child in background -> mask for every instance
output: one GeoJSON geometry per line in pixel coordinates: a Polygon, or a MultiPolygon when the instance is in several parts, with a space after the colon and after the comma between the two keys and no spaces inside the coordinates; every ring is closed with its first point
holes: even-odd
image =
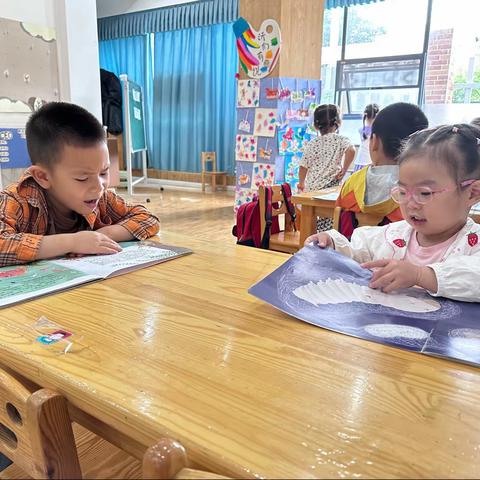
{"type": "Polygon", "coordinates": [[[340,232],[350,238],[356,221],[354,217],[355,213],[364,213],[378,217],[378,224],[383,224],[403,219],[399,206],[392,199],[390,194],[391,188],[398,182],[398,171],[397,158],[400,153],[402,143],[413,133],[428,127],[428,120],[422,111],[416,105],[405,103],[396,103],[386,107],[379,112],[372,125],[371,134],[369,145],[372,164],[352,174],[345,182],[335,205],[342,207],[343,211],[340,218],[340,232]]]}
{"type": "Polygon", "coordinates": [[[369,141],[371,134],[371,127],[375,118],[379,111],[379,105],[373,103],[366,106],[363,115],[363,127],[359,130],[361,139],[361,143],[354,162],[353,172],[355,172],[370,164],[371,160],[369,150],[369,141]]]}
{"type": "Polygon", "coordinates": [[[109,181],[109,159],[104,130],[96,118],[83,108],[69,103],[53,102],[42,107],[31,116],[26,127],[27,145],[32,164],[19,181],[0,193],[0,267],[71,254],[114,254],[122,249],[117,242],[138,239],[145,239],[159,232],[159,220],[141,205],[131,206],[114,193],[107,189],[109,181]]]}
{"type": "MultiPolygon", "coordinates": [[[[314,113],[314,126],[320,135],[309,142],[304,150],[303,156],[300,162],[298,190],[307,192],[320,190],[338,185],[352,162],[355,154],[355,149],[348,138],[337,133],[341,123],[341,116],[339,108],[331,103],[318,106],[314,113]]],[[[318,219],[317,224],[317,231],[331,228],[333,222],[329,219],[318,219]]]]}
{"type": "Polygon", "coordinates": [[[355,154],[355,149],[348,138],[337,133],[341,123],[341,116],[339,108],[331,103],[318,106],[314,113],[314,127],[321,134],[308,143],[304,150],[303,156],[300,162],[298,190],[303,191],[316,191],[338,185],[349,167],[355,154]],[[342,166],[342,159],[345,155],[344,161],[342,166]]]}
{"type": "Polygon", "coordinates": [[[362,227],[355,230],[350,242],[339,233],[333,230],[316,234],[308,238],[306,243],[317,242],[320,248],[330,247],[362,263],[362,267],[375,270],[369,286],[387,293],[398,289],[416,286],[424,288],[433,296],[441,296],[455,300],[474,302],[480,302],[480,226],[468,217],[470,208],[480,200],[480,129],[468,124],[448,125],[428,130],[424,130],[412,135],[399,159],[399,182],[392,190],[392,196],[399,204],[405,220],[380,227],[362,227]]]}

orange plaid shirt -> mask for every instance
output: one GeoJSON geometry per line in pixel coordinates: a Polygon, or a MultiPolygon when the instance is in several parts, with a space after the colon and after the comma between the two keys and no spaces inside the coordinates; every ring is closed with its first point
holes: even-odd
{"type": "MultiPolygon", "coordinates": [[[[48,234],[50,221],[44,190],[37,183],[27,169],[18,183],[11,185],[0,194],[0,266],[12,265],[30,262],[35,259],[43,237],[48,234]]],[[[96,230],[109,225],[121,225],[131,233],[137,239],[145,239],[159,232],[159,220],[144,207],[140,205],[129,205],[120,197],[107,189],[101,198],[95,211],[85,217],[88,230],[96,230]]]]}

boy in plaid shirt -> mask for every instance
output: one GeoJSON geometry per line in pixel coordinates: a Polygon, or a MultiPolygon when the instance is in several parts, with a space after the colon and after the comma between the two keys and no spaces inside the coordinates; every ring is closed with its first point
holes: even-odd
{"type": "Polygon", "coordinates": [[[117,242],[138,239],[145,239],[159,232],[159,220],[141,205],[129,205],[117,195],[107,189],[109,181],[109,157],[103,128],[96,118],[82,107],[62,102],[52,102],[44,106],[30,117],[26,127],[27,146],[32,163],[20,180],[0,193],[0,266],[12,265],[71,254],[111,254],[122,250],[117,242]]]}

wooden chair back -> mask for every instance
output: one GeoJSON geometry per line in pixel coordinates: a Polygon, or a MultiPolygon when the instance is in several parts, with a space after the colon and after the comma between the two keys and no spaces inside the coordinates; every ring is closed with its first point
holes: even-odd
{"type": "Polygon", "coordinates": [[[66,399],[58,393],[45,389],[33,391],[4,369],[0,368],[0,450],[27,474],[34,478],[69,479],[77,479],[82,477],[66,399]]]}
{"type": "MultiPolygon", "coordinates": [[[[379,215],[373,215],[359,212],[354,214],[356,218],[358,223],[358,227],[365,226],[376,226],[382,221],[383,217],[379,218],[379,215]]],[[[334,211],[333,222],[333,229],[339,231],[340,224],[340,220],[342,209],[341,207],[337,206],[334,211]]]]}
{"type": "Polygon", "coordinates": [[[143,458],[143,479],[226,479],[227,477],[220,476],[209,472],[193,469],[187,467],[188,462],[186,452],[183,446],[178,442],[168,438],[164,438],[147,450],[143,458]]]}
{"type": "MultiPolygon", "coordinates": [[[[279,204],[278,208],[272,207],[272,218],[281,215],[285,215],[285,232],[291,232],[295,230],[295,226],[288,212],[287,206],[284,201],[281,185],[274,185],[271,187],[272,191],[272,204],[279,204]]],[[[261,234],[262,238],[265,230],[266,225],[265,214],[266,209],[265,192],[265,187],[261,185],[258,189],[261,226],[261,234]]]]}
{"type": "Polygon", "coordinates": [[[206,173],[217,172],[216,152],[201,152],[201,157],[202,173],[206,173]],[[208,166],[210,163],[212,167],[208,168],[208,166]]]}

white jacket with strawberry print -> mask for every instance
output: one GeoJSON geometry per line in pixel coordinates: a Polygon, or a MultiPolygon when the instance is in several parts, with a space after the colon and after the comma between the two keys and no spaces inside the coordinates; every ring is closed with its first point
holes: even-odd
{"type": "MultiPolygon", "coordinates": [[[[428,292],[434,296],[440,296],[456,300],[470,302],[480,302],[480,224],[477,224],[469,217],[464,227],[456,234],[455,239],[445,252],[440,262],[429,265],[435,272],[439,289],[436,293],[428,292]]],[[[334,241],[336,250],[360,263],[387,258],[400,260],[404,259],[413,229],[405,220],[378,227],[360,227],[354,230],[350,241],[334,229],[326,232],[334,241]]]]}

